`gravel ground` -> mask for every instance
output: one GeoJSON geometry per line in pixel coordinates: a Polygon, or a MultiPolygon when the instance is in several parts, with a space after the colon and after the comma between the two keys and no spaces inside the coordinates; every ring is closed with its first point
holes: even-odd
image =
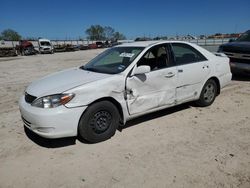
{"type": "Polygon", "coordinates": [[[48,55],[41,55],[26,57],[0,58],[0,187],[31,187],[84,187],[88,188],[99,187],[179,187],[199,187],[235,187],[250,188],[250,79],[242,77],[234,79],[229,86],[225,88],[217,98],[212,106],[204,108],[199,108],[190,104],[186,104],[144,116],[129,122],[123,130],[117,131],[115,136],[104,142],[96,144],[88,144],[73,138],[50,140],[43,139],[31,133],[24,130],[18,108],[18,100],[27,85],[34,80],[53,72],[67,68],[82,65],[103,50],[91,50],[48,55]]]}

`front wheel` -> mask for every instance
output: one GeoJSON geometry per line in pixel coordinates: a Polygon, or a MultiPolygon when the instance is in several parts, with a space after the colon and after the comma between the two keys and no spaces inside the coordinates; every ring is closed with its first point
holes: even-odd
{"type": "Polygon", "coordinates": [[[82,116],[80,120],[78,128],[78,132],[79,136],[88,141],[92,143],[100,142],[106,140],[110,138],[114,135],[119,124],[120,115],[115,105],[112,103],[108,101],[102,101],[93,104],[87,108],[87,109],[82,116]]]}
{"type": "Polygon", "coordinates": [[[216,82],[213,80],[211,79],[207,81],[203,87],[202,92],[201,92],[199,100],[195,102],[199,105],[199,106],[204,107],[211,105],[214,101],[216,97],[218,89],[216,82]]]}

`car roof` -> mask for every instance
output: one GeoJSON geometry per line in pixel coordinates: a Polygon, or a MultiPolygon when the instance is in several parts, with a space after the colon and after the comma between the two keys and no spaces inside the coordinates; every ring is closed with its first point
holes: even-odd
{"type": "Polygon", "coordinates": [[[132,42],[124,43],[120,45],[117,46],[120,47],[148,47],[159,44],[170,43],[176,42],[181,43],[186,43],[188,42],[180,41],[171,41],[162,40],[158,41],[144,41],[132,42]]]}
{"type": "Polygon", "coordinates": [[[41,38],[38,40],[41,41],[42,43],[42,41],[46,42],[50,42],[50,40],[49,39],[41,38]]]}

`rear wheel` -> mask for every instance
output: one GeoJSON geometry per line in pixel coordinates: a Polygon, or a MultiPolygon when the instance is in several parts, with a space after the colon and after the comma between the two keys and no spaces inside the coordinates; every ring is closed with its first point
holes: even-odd
{"type": "Polygon", "coordinates": [[[216,82],[213,80],[211,79],[207,81],[203,87],[199,100],[195,102],[200,106],[203,107],[211,105],[214,101],[216,97],[218,89],[216,82]]]}
{"type": "Polygon", "coordinates": [[[87,108],[87,109],[82,116],[79,123],[78,130],[79,136],[88,141],[92,143],[100,142],[106,140],[110,138],[114,135],[119,124],[120,115],[115,105],[112,103],[108,101],[102,101],[93,104],[87,108]]]}

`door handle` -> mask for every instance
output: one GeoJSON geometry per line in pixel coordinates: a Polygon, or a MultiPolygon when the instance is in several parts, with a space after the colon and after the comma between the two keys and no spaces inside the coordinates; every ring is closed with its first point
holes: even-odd
{"type": "Polygon", "coordinates": [[[178,69],[178,72],[181,73],[183,72],[183,69],[178,69]]]}
{"type": "Polygon", "coordinates": [[[166,75],[165,76],[166,78],[170,78],[176,75],[172,72],[170,72],[166,75]]]}

